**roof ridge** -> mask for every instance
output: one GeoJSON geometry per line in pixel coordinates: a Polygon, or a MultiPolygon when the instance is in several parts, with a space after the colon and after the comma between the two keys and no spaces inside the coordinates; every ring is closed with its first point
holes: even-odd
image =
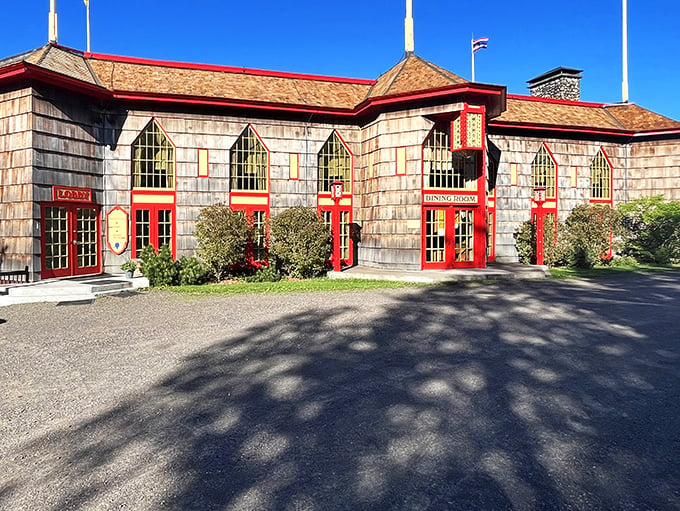
{"type": "MultiPolygon", "coordinates": [[[[424,63],[429,67],[442,76],[448,80],[453,81],[451,77],[446,75],[443,71],[450,73],[457,77],[459,76],[439,66],[419,56],[414,54],[414,56],[424,63]]],[[[454,80],[454,84],[458,84],[455,82],[454,80]]]]}
{"type": "Polygon", "coordinates": [[[619,126],[623,129],[627,129],[626,128],[612,113],[608,111],[608,105],[603,105],[602,108],[607,115],[619,126]]]}
{"type": "MultiPolygon", "coordinates": [[[[390,70],[396,68],[394,67],[400,66],[398,70],[393,77],[389,84],[385,89],[384,95],[388,95],[390,90],[399,76],[403,70],[405,66],[408,59],[412,54],[408,55],[391,68],[390,70]]],[[[374,88],[377,83],[376,79],[376,84],[372,86],[368,93],[367,98],[369,97],[374,88]]],[[[390,71],[388,70],[385,74],[390,71]]]]}

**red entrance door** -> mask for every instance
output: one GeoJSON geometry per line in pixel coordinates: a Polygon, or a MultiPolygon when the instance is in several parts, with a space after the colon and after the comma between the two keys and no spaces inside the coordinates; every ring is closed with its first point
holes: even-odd
{"type": "Polygon", "coordinates": [[[479,236],[475,236],[475,218],[477,211],[473,209],[446,207],[429,207],[424,209],[423,269],[444,269],[474,267],[483,267],[486,247],[479,243],[479,236]]]}
{"type": "Polygon", "coordinates": [[[100,228],[100,211],[99,206],[89,204],[85,205],[77,204],[50,203],[42,205],[42,277],[46,278],[101,273],[100,228]]]}

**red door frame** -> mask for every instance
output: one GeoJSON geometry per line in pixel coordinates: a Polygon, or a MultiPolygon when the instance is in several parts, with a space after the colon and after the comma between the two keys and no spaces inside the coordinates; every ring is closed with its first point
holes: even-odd
{"type": "Polygon", "coordinates": [[[101,219],[101,209],[99,205],[89,203],[67,202],[43,202],[41,205],[41,278],[52,278],[95,274],[102,273],[101,219]],[[62,207],[67,209],[67,221],[68,237],[67,241],[68,249],[68,257],[69,265],[65,268],[55,270],[46,268],[45,211],[46,207],[62,207]],[[96,218],[97,262],[97,266],[78,268],[77,263],[77,210],[85,208],[96,210],[96,218]]]}
{"type": "Polygon", "coordinates": [[[475,268],[484,267],[486,258],[486,220],[483,216],[485,212],[484,208],[478,206],[448,205],[437,205],[432,204],[423,206],[422,225],[422,239],[421,262],[422,269],[442,269],[475,268]],[[426,262],[426,244],[427,212],[431,210],[445,210],[445,260],[441,262],[426,262]],[[473,229],[473,261],[455,261],[455,234],[456,230],[455,215],[456,211],[473,211],[474,218],[473,229]]]}
{"type": "Polygon", "coordinates": [[[135,259],[137,256],[137,246],[136,227],[137,229],[136,212],[139,210],[146,210],[150,211],[149,228],[149,236],[150,244],[158,251],[160,247],[158,245],[158,211],[163,210],[170,210],[172,218],[171,225],[172,235],[171,252],[174,259],[176,256],[176,208],[175,203],[160,203],[133,203],[131,207],[131,223],[132,227],[130,236],[131,238],[131,253],[135,259]]]}
{"type": "MultiPolygon", "coordinates": [[[[318,205],[317,210],[320,215],[324,212],[330,212],[333,216],[336,210],[339,213],[348,212],[348,226],[349,230],[348,243],[348,252],[349,258],[341,258],[341,266],[346,267],[350,267],[354,265],[354,243],[352,234],[353,212],[353,208],[351,204],[349,205],[342,205],[336,208],[334,206],[318,205]]],[[[325,193],[323,194],[319,194],[319,198],[330,198],[330,193],[325,193]]],[[[332,264],[332,254],[328,262],[332,264]]],[[[343,194],[343,199],[347,199],[347,195],[343,194]]]]}

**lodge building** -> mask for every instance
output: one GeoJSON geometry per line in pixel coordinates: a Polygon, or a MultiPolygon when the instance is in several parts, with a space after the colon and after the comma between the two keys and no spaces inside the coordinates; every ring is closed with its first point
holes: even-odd
{"type": "Polygon", "coordinates": [[[342,182],[340,239],[343,264],[415,270],[485,266],[490,261],[517,261],[513,232],[534,214],[533,188],[546,186],[545,212],[562,221],[574,206],[589,201],[613,205],[641,196],[662,194],[668,199],[680,199],[680,123],[631,103],[605,104],[580,102],[580,71],[561,67],[530,81],[531,96],[509,95],[504,86],[470,82],[410,52],[378,79],[352,79],[151,60],[90,53],[52,44],[0,61],[0,270],[28,267],[33,279],[117,271],[124,260],[137,257],[144,246],[169,244],[175,257],[195,254],[194,221],[202,208],[220,202],[246,211],[256,228],[252,257],[256,262],[266,258],[265,220],[290,206],[315,206],[327,222],[335,203],[331,197],[331,182],[342,182]]]}

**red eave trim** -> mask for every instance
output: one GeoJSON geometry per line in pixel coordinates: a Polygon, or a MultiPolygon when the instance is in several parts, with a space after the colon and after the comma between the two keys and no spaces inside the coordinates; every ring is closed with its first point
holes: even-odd
{"type": "Polygon", "coordinates": [[[372,108],[388,104],[439,97],[453,94],[472,93],[482,93],[497,96],[502,96],[502,90],[481,88],[475,86],[458,85],[439,89],[424,91],[420,93],[406,93],[394,96],[389,96],[369,99],[352,109],[271,103],[243,100],[199,97],[179,95],[168,95],[153,93],[118,91],[112,94],[113,98],[122,100],[179,103],[240,108],[253,108],[263,110],[271,110],[351,117],[362,114],[372,108]]]}
{"type": "Polygon", "coordinates": [[[507,99],[512,99],[544,103],[548,103],[565,105],[576,106],[589,107],[602,108],[608,105],[608,103],[604,103],[584,102],[550,98],[545,98],[533,96],[520,95],[516,94],[507,94],[507,99]]]}
{"type": "Polygon", "coordinates": [[[632,135],[634,137],[652,136],[661,135],[671,135],[676,134],[680,135],[680,128],[669,128],[665,129],[650,131],[641,131],[637,132],[632,135]]]}
{"type": "Polygon", "coordinates": [[[162,95],[153,93],[133,92],[115,92],[111,95],[114,99],[134,101],[144,101],[174,103],[180,103],[198,105],[216,106],[238,108],[251,108],[263,110],[270,110],[291,112],[310,113],[331,115],[350,116],[354,115],[353,110],[315,107],[309,107],[302,105],[294,105],[258,102],[243,100],[229,100],[217,98],[211,98],[176,95],[162,95]]]}
{"type": "Polygon", "coordinates": [[[149,59],[86,52],[82,55],[87,59],[99,60],[123,63],[161,67],[230,73],[272,77],[320,81],[364,85],[374,85],[376,80],[354,78],[326,76],[320,75],[273,71],[238,67],[170,61],[149,59]]]}
{"type": "Polygon", "coordinates": [[[1,69],[0,70],[0,80],[5,79],[25,73],[27,71],[27,67],[24,61],[20,61],[16,63],[1,69]]]}
{"type": "Polygon", "coordinates": [[[612,130],[583,127],[573,127],[537,124],[527,124],[502,121],[488,122],[488,127],[509,128],[515,128],[532,130],[553,131],[597,134],[604,135],[627,136],[634,136],[635,132],[628,130],[610,131],[612,130]]]}

